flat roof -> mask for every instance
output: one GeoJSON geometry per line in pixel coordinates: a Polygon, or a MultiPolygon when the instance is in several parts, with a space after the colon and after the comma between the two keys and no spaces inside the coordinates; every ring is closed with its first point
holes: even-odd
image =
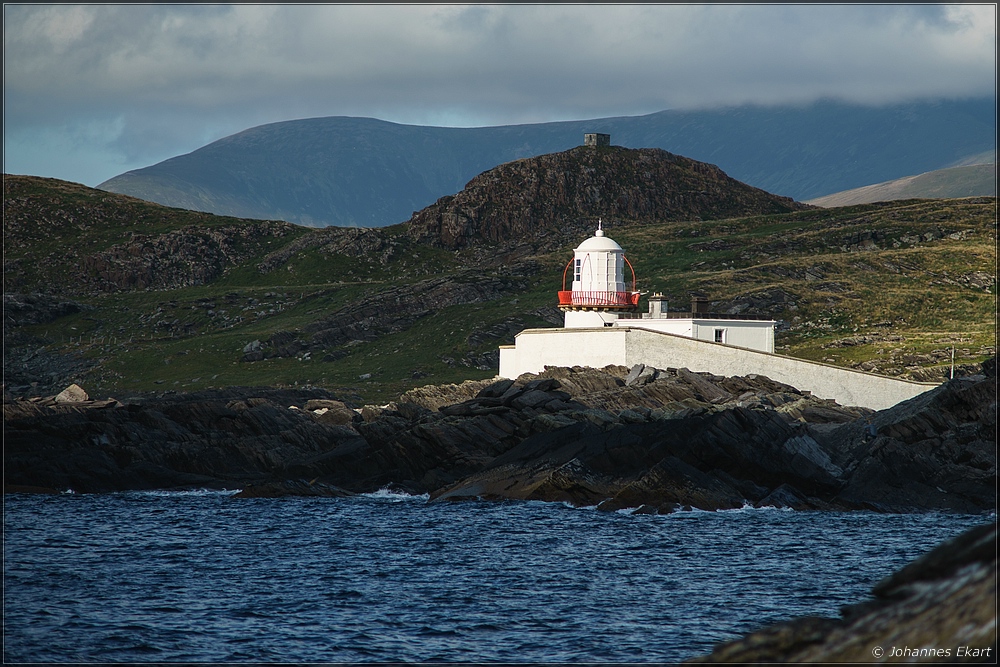
{"type": "Polygon", "coordinates": [[[622,314],[618,315],[620,320],[646,320],[669,319],[715,320],[735,320],[769,322],[774,322],[775,320],[758,316],[752,315],[713,313],[673,312],[660,313],[659,317],[649,317],[648,313],[622,314]]]}

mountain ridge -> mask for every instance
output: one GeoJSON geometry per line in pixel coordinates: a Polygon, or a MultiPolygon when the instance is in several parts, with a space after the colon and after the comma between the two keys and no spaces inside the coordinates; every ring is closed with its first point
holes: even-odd
{"type": "Polygon", "coordinates": [[[477,174],[512,160],[566,150],[580,144],[584,132],[611,133],[613,144],[630,148],[659,148],[718,166],[735,179],[776,194],[801,200],[948,166],[996,147],[995,99],[910,103],[877,108],[826,101],[798,107],[737,107],[707,111],[662,111],[647,115],[480,128],[446,128],[404,125],[375,119],[335,117],[286,121],[250,128],[182,156],[111,178],[97,187],[173,206],[239,217],[278,219],[313,226],[385,226],[402,222],[441,197],[458,191],[477,174]]]}
{"type": "Polygon", "coordinates": [[[950,167],[943,169],[836,193],[810,200],[804,203],[825,207],[844,206],[894,200],[922,198],[955,198],[979,196],[996,196],[996,163],[978,164],[950,167]]]}

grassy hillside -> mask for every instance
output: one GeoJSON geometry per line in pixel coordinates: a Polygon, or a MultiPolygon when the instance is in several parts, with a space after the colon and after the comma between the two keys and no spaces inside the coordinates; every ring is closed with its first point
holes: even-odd
{"type": "Polygon", "coordinates": [[[683,302],[686,291],[696,288],[712,296],[717,311],[739,312],[745,308],[771,313],[780,322],[776,337],[776,351],[794,356],[922,380],[942,379],[950,364],[950,347],[956,347],[957,364],[977,362],[996,352],[996,223],[994,198],[940,201],[898,201],[715,223],[702,241],[703,228],[679,225],[623,232],[619,242],[638,258],[648,277],[643,283],[683,302]],[[684,238],[697,232],[697,241],[684,238]],[[670,234],[678,240],[663,243],[670,234]]]}
{"type": "Polygon", "coordinates": [[[824,207],[834,207],[876,202],[915,198],[958,198],[978,196],[996,196],[996,162],[989,164],[979,164],[948,168],[833,194],[811,200],[806,203],[824,207]]]}
{"type": "MultiPolygon", "coordinates": [[[[77,380],[94,395],[121,395],[136,391],[190,390],[231,385],[326,385],[354,401],[383,402],[414,386],[493,377],[497,345],[510,343],[520,329],[559,323],[555,294],[574,244],[538,255],[525,248],[501,262],[482,264],[480,248],[451,251],[411,240],[404,225],[376,230],[312,229],[276,222],[248,221],[164,208],[66,183],[7,176],[5,180],[5,294],[41,292],[81,306],[75,313],[56,310],[31,318],[5,301],[5,382],[8,387],[37,382],[36,390],[77,380]],[[171,264],[164,284],[137,286],[122,278],[156,258],[165,261],[176,255],[209,257],[215,272],[197,272],[197,262],[171,264]],[[254,342],[268,354],[255,356],[254,342]]],[[[639,276],[640,289],[666,292],[672,307],[686,310],[689,290],[707,292],[717,311],[764,313],[781,321],[776,343],[782,353],[921,379],[944,379],[954,346],[958,365],[972,365],[996,353],[996,199],[961,200],[905,201],[722,220],[633,224],[620,220],[605,221],[608,234],[624,247],[639,276]]]]}

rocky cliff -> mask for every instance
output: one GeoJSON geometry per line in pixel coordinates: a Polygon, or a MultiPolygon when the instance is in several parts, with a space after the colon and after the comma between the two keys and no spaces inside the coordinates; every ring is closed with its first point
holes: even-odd
{"type": "Polygon", "coordinates": [[[724,378],[677,369],[555,369],[513,381],[482,381],[412,390],[388,406],[352,406],[321,390],[238,389],[139,397],[124,401],[7,400],[4,405],[5,487],[40,487],[91,492],[136,488],[212,487],[241,488],[254,484],[307,480],[358,493],[390,485],[440,501],[481,498],[561,501],[613,510],[633,507],[642,512],[668,512],[687,506],[709,509],[769,505],[801,509],[980,512],[995,508],[995,363],[987,375],[956,379],[920,397],[878,413],[837,405],[759,376],[724,378]]]}
{"type": "Polygon", "coordinates": [[[492,245],[515,246],[522,243],[540,242],[543,247],[552,247],[591,233],[598,217],[635,221],[721,219],[737,216],[788,212],[810,208],[785,197],[776,196],[732,179],[718,167],[656,149],[629,149],[618,147],[578,147],[570,150],[506,163],[478,175],[457,195],[444,197],[411,217],[407,230],[413,238],[432,242],[453,249],[484,241],[492,245]]]}

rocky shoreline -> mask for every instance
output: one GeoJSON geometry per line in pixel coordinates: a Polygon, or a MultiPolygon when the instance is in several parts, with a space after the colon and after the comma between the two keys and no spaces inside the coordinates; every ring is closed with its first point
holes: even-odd
{"type": "Polygon", "coordinates": [[[692,507],[709,510],[755,505],[805,510],[980,513],[994,520],[939,546],[876,585],[869,600],[843,609],[840,618],[805,617],[757,630],[688,663],[851,662],[992,662],[996,655],[996,363],[990,359],[982,375],[958,378],[883,412],[841,406],[759,376],[722,378],[685,369],[553,368],[539,376],[416,388],[388,406],[352,406],[321,389],[232,388],[214,391],[93,400],[77,386],[50,398],[4,399],[4,492],[57,493],[67,490],[94,493],[134,489],[239,488],[232,500],[289,496],[338,497],[386,488],[429,494],[430,502],[523,499],[565,502],[611,511],[666,512],[692,507]]]}
{"type": "Polygon", "coordinates": [[[352,406],[323,389],[233,388],[184,394],[170,393],[94,401],[79,395],[22,400],[4,397],[5,491],[32,489],[85,492],[203,487],[241,489],[275,495],[360,493],[386,487],[429,496],[433,502],[473,499],[515,499],[557,501],[603,509],[662,513],[688,507],[710,510],[755,505],[811,510],[908,512],[941,511],[972,513],[995,511],[996,439],[996,364],[990,360],[981,375],[957,378],[916,398],[880,412],[839,405],[760,376],[722,377],[682,369],[624,368],[553,368],[538,376],[417,388],[387,406],[352,406]]]}

